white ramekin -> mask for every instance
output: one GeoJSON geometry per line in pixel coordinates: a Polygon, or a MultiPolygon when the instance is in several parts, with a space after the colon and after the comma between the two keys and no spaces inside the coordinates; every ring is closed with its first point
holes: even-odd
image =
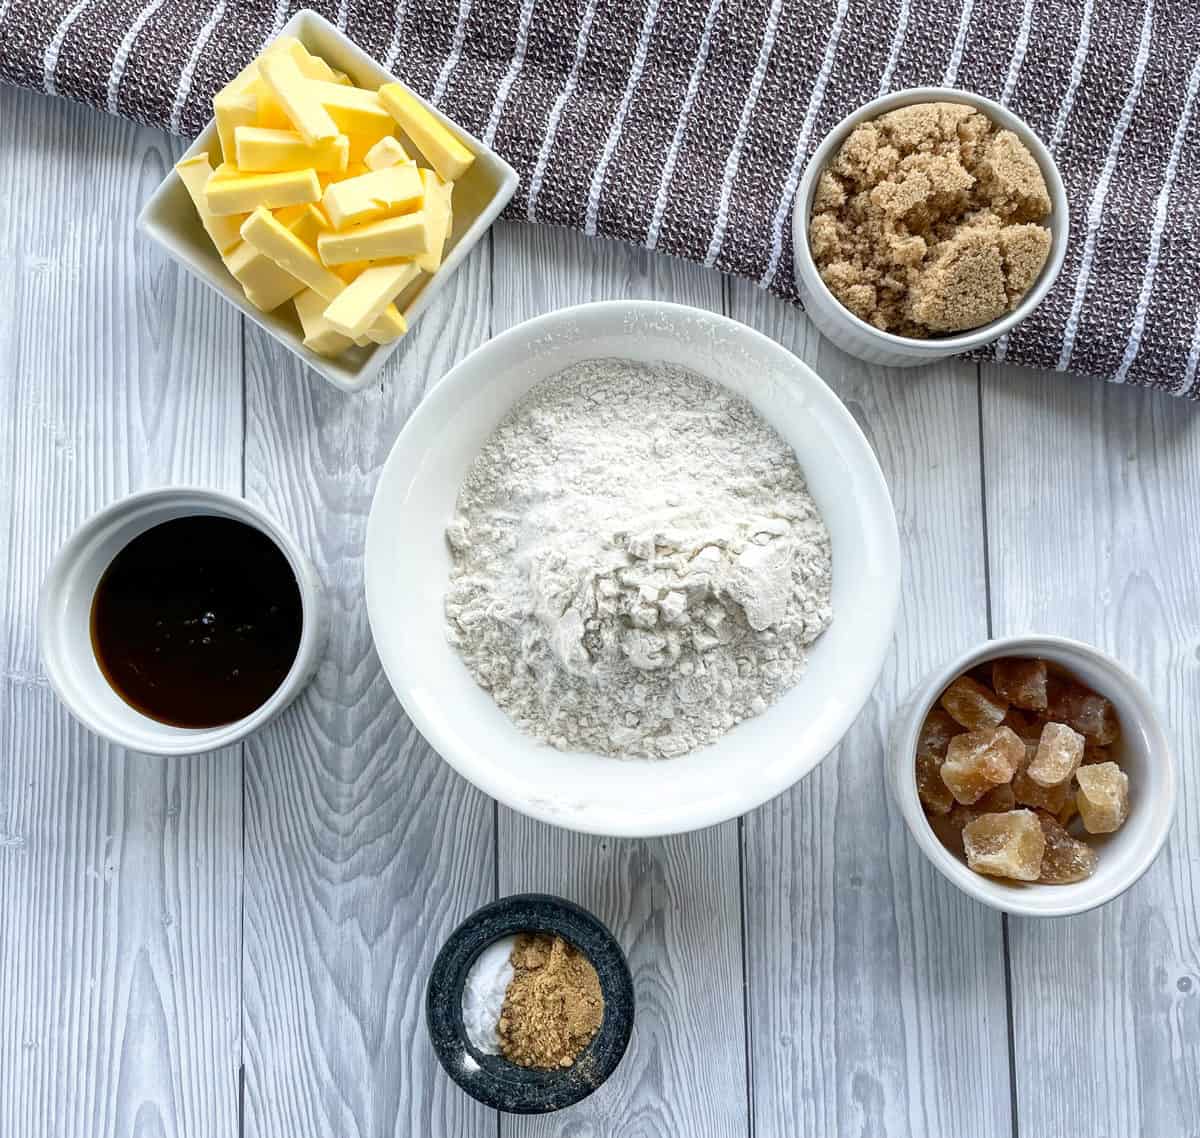
{"type": "MultiPolygon", "coordinates": [[[[441,266],[400,299],[410,329],[443,289],[516,191],[519,176],[495,151],[446,117],[441,111],[404,84],[402,76],[389,73],[335,25],[316,12],[302,6],[276,34],[290,36],[363,87],[374,90],[385,83],[396,82],[472,151],[476,160],[454,189],[454,223],[441,266]]],[[[177,263],[241,311],[243,315],[335,387],[350,393],[376,385],[386,362],[408,341],[408,335],[384,345],[348,349],[335,358],[321,356],[304,346],[302,330],[292,304],[286,302],[271,312],[263,312],[250,303],[202,228],[189,194],[173,170],[169,170],[142,210],[138,220],[139,229],[177,263]]],[[[209,122],[182,158],[208,153],[215,166],[221,158],[215,118],[209,122]]]]}
{"type": "Polygon", "coordinates": [[[39,612],[39,646],[50,685],[71,713],[89,729],[115,743],[140,752],[167,755],[202,753],[229,745],[267,723],[294,699],[316,671],[326,631],[321,584],[306,555],[276,522],[240,498],[202,488],[184,487],[148,491],[127,496],[94,515],[79,528],[58,553],[42,585],[39,612]],[[121,699],[103,675],[92,649],[90,626],[92,600],[101,576],[120,550],[141,533],[163,522],[192,514],[235,518],[267,535],[287,557],[300,589],[302,608],[301,639],[293,665],[281,685],[266,702],[247,717],[219,727],[196,729],[174,727],[149,718],[121,699]]]}
{"type": "Polygon", "coordinates": [[[1145,873],[1163,846],[1173,821],[1176,802],[1176,775],[1173,754],[1154,705],[1142,684],[1112,657],[1084,643],[1057,637],[1027,635],[991,640],[964,653],[927,676],[897,713],[891,732],[887,762],[892,793],[916,843],[940,873],[973,898],[997,910],[1021,916],[1045,917],[1073,915],[1103,905],[1128,889],[1145,873]],[[1130,817],[1116,834],[1089,838],[1099,857],[1096,873],[1085,881],[1064,885],[1010,883],[977,874],[941,843],[926,821],[917,793],[914,772],[916,741],[923,720],[949,682],[977,665],[1004,656],[1038,657],[1058,664],[1083,683],[1109,698],[1117,709],[1122,728],[1119,757],[1130,783],[1130,817]]]}
{"type": "Polygon", "coordinates": [[[1048,149],[1026,123],[998,103],[972,93],[951,88],[927,87],[898,91],[869,102],[839,122],[816,148],[801,178],[794,207],[793,229],[796,284],[808,317],[829,340],[848,353],[867,362],[894,367],[915,366],[973,350],[1000,338],[1028,316],[1054,284],[1064,259],[1069,231],[1069,211],[1063,180],[1048,149]],[[1014,132],[1030,150],[1041,168],[1053,204],[1048,224],[1053,238],[1048,258],[1037,281],[1014,310],[1000,319],[963,334],[920,340],[883,332],[855,315],[839,302],[820,277],[809,248],[808,233],[811,205],[818,177],[854,127],[898,107],[933,101],[961,103],[976,107],[1001,126],[1014,132]]]}

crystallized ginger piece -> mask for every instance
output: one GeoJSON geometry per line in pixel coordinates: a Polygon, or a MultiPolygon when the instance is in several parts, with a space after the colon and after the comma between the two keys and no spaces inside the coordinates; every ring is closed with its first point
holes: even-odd
{"type": "Polygon", "coordinates": [[[1011,706],[1000,725],[1008,727],[1025,742],[1036,744],[1040,739],[1043,724],[1040,718],[1033,713],[1025,712],[1011,706]]]}
{"type": "Polygon", "coordinates": [[[952,718],[970,731],[978,731],[987,728],[994,728],[1001,724],[1008,710],[1008,701],[998,696],[969,676],[959,676],[944,692],[939,702],[952,718]]]}
{"type": "Polygon", "coordinates": [[[1103,746],[1094,746],[1085,741],[1084,754],[1080,765],[1092,765],[1116,760],[1109,747],[1103,746]]]}
{"type": "Polygon", "coordinates": [[[1087,832],[1095,834],[1116,832],[1128,817],[1129,803],[1128,777],[1114,762],[1107,762],[1080,767],[1076,774],[1078,789],[1075,798],[1084,828],[1087,832]]]}
{"type": "Polygon", "coordinates": [[[946,848],[959,857],[963,857],[965,853],[962,836],[964,827],[977,816],[977,812],[971,807],[955,803],[946,815],[927,815],[927,820],[932,830],[946,848]]]}
{"type": "Polygon", "coordinates": [[[1050,812],[1057,815],[1073,800],[1073,785],[1070,779],[1065,780],[1058,784],[1047,787],[1039,784],[1029,777],[1028,766],[1033,760],[1037,752],[1037,745],[1027,745],[1026,758],[1014,776],[1011,785],[1016,801],[1021,804],[1050,812]]]}
{"type": "Polygon", "coordinates": [[[1063,884],[1077,882],[1090,877],[1095,870],[1098,860],[1096,852],[1087,844],[1072,837],[1056,819],[1045,813],[1038,813],[1038,818],[1045,842],[1039,881],[1046,884],[1063,884]]]}
{"type": "Polygon", "coordinates": [[[977,814],[988,813],[1001,813],[1014,809],[1016,805],[1016,799],[1011,784],[1004,783],[994,787],[979,798],[972,808],[977,814]]]}
{"type": "Polygon", "coordinates": [[[943,815],[949,812],[954,802],[953,795],[942,779],[940,771],[942,760],[934,754],[918,752],[915,762],[915,774],[918,796],[927,814],[943,815]]]}
{"type": "Polygon", "coordinates": [[[1006,813],[985,814],[968,823],[963,830],[964,847],[969,867],[978,873],[1022,881],[1035,881],[1039,879],[1046,842],[1037,815],[1031,810],[1014,810],[1006,813]]]}
{"type": "Polygon", "coordinates": [[[1018,708],[1033,711],[1044,711],[1047,704],[1047,666],[1045,660],[1021,658],[1004,658],[993,661],[991,673],[992,685],[996,693],[1018,708]]]}
{"type": "Polygon", "coordinates": [[[1120,725],[1114,705],[1106,698],[1074,681],[1055,680],[1049,684],[1046,718],[1058,722],[1063,722],[1087,737],[1089,744],[1106,745],[1116,741],[1120,734],[1120,725]]]}
{"type": "Polygon", "coordinates": [[[955,736],[962,733],[964,729],[943,708],[935,707],[927,715],[918,736],[917,747],[918,754],[929,754],[944,760],[950,740],[955,736]]]}
{"type": "Polygon", "coordinates": [[[1034,758],[1025,770],[1031,780],[1044,787],[1060,785],[1071,778],[1080,764],[1084,751],[1084,737],[1065,724],[1050,722],[1044,726],[1034,758]]]}
{"type": "Polygon", "coordinates": [[[946,760],[941,766],[941,777],[959,803],[973,804],[994,787],[1011,781],[1025,755],[1025,746],[1009,728],[1001,727],[995,729],[969,732],[954,737],[949,743],[946,760]]]}

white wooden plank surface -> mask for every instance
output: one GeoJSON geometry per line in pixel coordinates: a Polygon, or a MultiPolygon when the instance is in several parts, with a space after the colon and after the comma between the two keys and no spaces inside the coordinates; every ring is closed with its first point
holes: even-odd
{"type": "Polygon", "coordinates": [[[241,465],[241,368],[237,316],[154,254],[133,231],[136,208],[173,160],[166,136],[63,103],[0,88],[0,409],[3,473],[0,477],[0,650],[0,1136],[84,1138],[110,1134],[217,1135],[236,1131],[240,1006],[239,952],[241,763],[237,748],[202,759],[154,760],[102,744],[68,718],[47,687],[35,646],[35,611],[40,578],[58,546],[87,515],[126,492],[160,484],[198,482],[238,491],[241,465]]]}
{"type": "Polygon", "coordinates": [[[489,248],[485,240],[399,350],[378,388],[348,398],[302,368],[264,336],[248,329],[246,492],[291,530],[309,552],[329,592],[330,640],[315,682],[282,720],[247,743],[245,893],[245,1134],[265,1138],[328,1134],[348,1138],[493,1132],[494,1116],[457,1090],[440,1071],[427,1040],[423,1005],[425,980],[439,945],[460,920],[494,895],[493,804],[441,762],[402,714],[372,646],[363,597],[363,557],[367,517],[376,481],[396,435],[428,386],[488,334],[489,248]]]}
{"type": "MultiPolygon", "coordinates": [[[[639,1006],[631,1046],[617,1072],[597,1093],[569,1112],[537,1118],[501,1117],[502,1135],[663,1136],[701,1135],[716,1138],[746,1133],[746,1087],[738,851],[736,822],[666,840],[640,841],[591,838],[562,831],[500,808],[498,866],[500,895],[532,890],[559,894],[585,906],[607,923],[628,954],[639,1006]]],[[[505,225],[495,230],[494,332],[553,308],[588,300],[652,296],[721,311],[722,278],[679,261],[655,257],[611,243],[591,242],[568,231],[505,225]]]]}
{"type": "Polygon", "coordinates": [[[982,411],[970,366],[891,374],[861,367],[816,341],[793,310],[693,267],[554,231],[502,226],[419,327],[380,389],[346,398],[321,385],[135,238],[132,217],[173,154],[163,135],[7,88],[0,102],[0,704],[0,1136],[233,1135],[261,1135],[626,1135],[845,1133],[1191,1137],[1200,1132],[1200,802],[1189,773],[1200,730],[1195,543],[1200,424],[1194,409],[1164,398],[1012,369],[984,369],[982,411]],[[561,833],[495,807],[449,771],[405,722],[371,652],[361,597],[361,552],[370,493],[393,438],[427,386],[487,334],[563,304],[610,296],[654,296],[732,312],[817,364],[872,438],[896,498],[906,558],[900,633],[877,693],[837,754],[792,792],[736,824],[662,842],[605,841],[561,833]],[[1014,1086],[1010,1086],[1003,926],[935,876],[911,844],[884,791],[880,751],[892,709],[925,669],[988,631],[1000,633],[1036,626],[1106,645],[1142,675],[1166,710],[1181,756],[1183,800],[1169,850],[1139,887],[1103,912],[1063,922],[1010,922],[1014,1086]],[[318,680],[293,709],[245,750],[233,750],[201,760],[166,762],[107,748],[71,722],[49,693],[36,654],[34,612],[41,575],[60,542],[91,511],[131,489],[186,480],[238,490],[246,489],[308,546],[331,591],[332,637],[318,680]],[[634,1045],[616,1078],[578,1109],[545,1119],[497,1118],[460,1094],[437,1068],[425,1036],[421,1001],[427,968],[448,929],[496,890],[546,889],[581,901],[608,921],[629,952],[641,999],[634,1045]]]}
{"type": "Polygon", "coordinates": [[[740,282],[732,287],[732,314],[776,339],[809,362],[843,399],[875,448],[894,497],[904,556],[902,599],[896,641],[877,689],[838,751],[795,789],[745,818],[745,883],[754,1132],[767,1136],[800,1133],[995,1136],[1011,1134],[1003,938],[999,916],[969,901],[933,871],[911,840],[886,787],[883,751],[894,708],[930,668],[987,635],[976,368],[954,362],[916,373],[865,367],[818,338],[799,312],[740,282]]]}
{"type": "Polygon", "coordinates": [[[1166,718],[1179,759],[1181,796],[1174,832],[1163,855],[1133,890],[1099,911],[1062,921],[1010,921],[1018,1114],[1022,1133],[1065,1138],[1132,1135],[1193,1136],[1200,1132],[1200,801],[1196,757],[1200,749],[1200,604],[1196,557],[1200,512],[1200,413],[1166,397],[1055,376],[985,370],[983,405],[993,624],[997,636],[1033,630],[1083,638],[1113,653],[1143,679],[1166,718]]]}

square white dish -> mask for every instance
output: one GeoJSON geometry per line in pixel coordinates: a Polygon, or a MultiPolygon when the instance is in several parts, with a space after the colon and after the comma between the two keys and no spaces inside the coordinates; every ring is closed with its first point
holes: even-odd
{"type": "MultiPolygon", "coordinates": [[[[425,274],[398,302],[411,327],[447,282],[514,194],[519,180],[513,168],[477,138],[473,137],[375,61],[332,24],[311,10],[302,10],[293,15],[278,34],[297,38],[308,50],[351,77],[357,85],[374,89],[387,82],[398,82],[454,133],[477,157],[465,176],[455,183],[453,225],[441,267],[432,276],[425,274]]],[[[321,357],[303,346],[301,328],[293,306],[288,302],[271,312],[262,312],[248,301],[237,281],[231,276],[204,230],[185,187],[172,169],[151,196],[138,217],[138,228],[180,265],[226,299],[263,330],[337,388],[351,393],[371,385],[403,338],[385,345],[351,348],[337,358],[321,357]]],[[[208,152],[215,166],[221,156],[215,121],[211,120],[186,152],[185,158],[208,152]]],[[[401,141],[410,142],[398,128],[401,141]]]]}

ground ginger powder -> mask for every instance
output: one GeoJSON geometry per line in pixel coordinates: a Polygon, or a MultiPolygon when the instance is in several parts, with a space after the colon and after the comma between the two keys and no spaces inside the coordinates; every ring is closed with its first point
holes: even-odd
{"type": "Polygon", "coordinates": [[[1011,310],[1036,280],[1050,251],[1050,232],[1042,223],[1052,210],[1049,194],[1037,161],[1013,131],[998,128],[986,115],[965,104],[938,102],[905,106],[856,127],[818,179],[813,201],[809,233],[811,253],[823,280],[837,299],[853,313],[883,331],[914,338],[962,332],[993,321],[1011,310]]]}
{"type": "Polygon", "coordinates": [[[507,988],[497,1029],[503,1056],[515,1065],[548,1069],[570,1067],[600,1028],[605,1006],[597,973],[589,959],[560,936],[543,933],[528,933],[519,935],[510,959],[515,973],[507,988]]]}

